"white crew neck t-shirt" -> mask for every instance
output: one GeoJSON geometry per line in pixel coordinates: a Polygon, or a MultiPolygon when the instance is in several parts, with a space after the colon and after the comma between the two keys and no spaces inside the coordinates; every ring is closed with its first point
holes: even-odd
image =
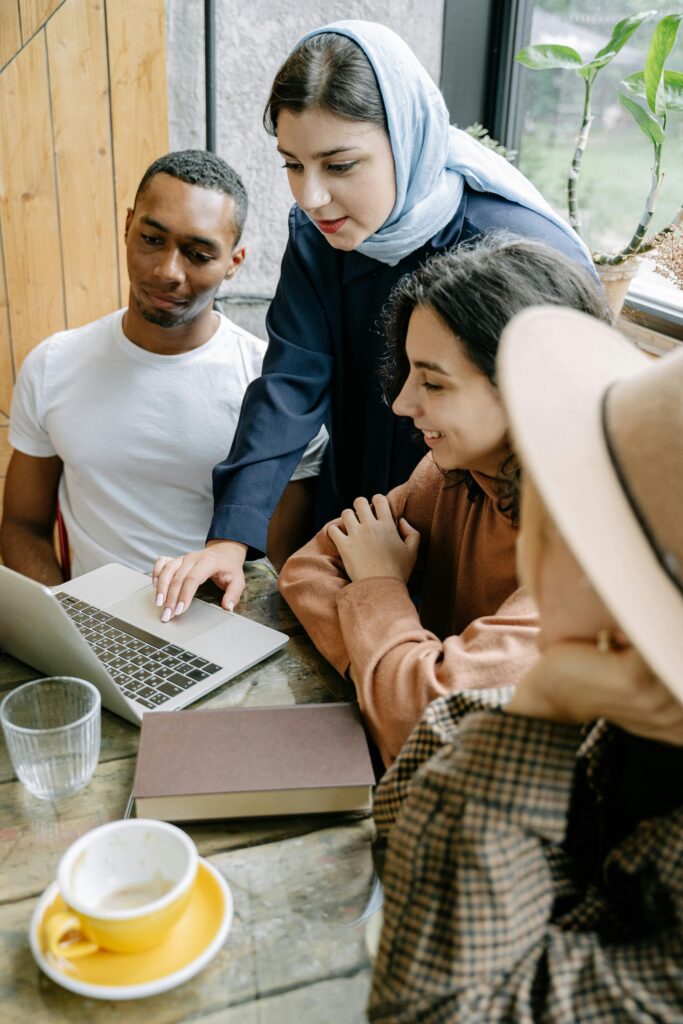
{"type": "MultiPolygon", "coordinates": [[[[245,390],[252,379],[260,375],[266,344],[221,315],[213,337],[197,349],[178,355],[157,355],[137,346],[123,335],[121,309],[83,327],[58,333],[39,344],[24,361],[13,396],[9,436],[12,447],[28,455],[40,457],[59,456],[65,464],[59,486],[59,502],[69,536],[74,577],[114,560],[148,573],[158,555],[178,555],[203,547],[213,512],[212,469],[230,450],[245,390]]],[[[324,428],[305,453],[292,479],[317,475],[328,438],[324,428]]]]}

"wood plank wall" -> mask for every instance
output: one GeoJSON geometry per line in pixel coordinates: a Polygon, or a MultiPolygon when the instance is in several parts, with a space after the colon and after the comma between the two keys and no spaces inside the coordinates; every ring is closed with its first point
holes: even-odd
{"type": "Polygon", "coordinates": [[[127,207],[132,205],[136,184],[151,161],[168,150],[167,97],[163,0],[0,0],[0,197],[0,499],[10,451],[7,435],[12,390],[22,361],[34,346],[54,331],[82,325],[126,303],[127,288],[123,232],[127,207]]]}

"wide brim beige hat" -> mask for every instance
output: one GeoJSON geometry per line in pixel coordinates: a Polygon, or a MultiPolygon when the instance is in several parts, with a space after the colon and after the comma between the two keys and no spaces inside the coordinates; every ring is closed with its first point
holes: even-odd
{"type": "Polygon", "coordinates": [[[580,312],[554,307],[538,307],[518,314],[503,332],[498,355],[498,383],[508,413],[514,444],[524,467],[538,489],[556,525],[617,622],[654,671],[679,699],[683,702],[683,350],[653,361],[613,329],[580,312]]]}

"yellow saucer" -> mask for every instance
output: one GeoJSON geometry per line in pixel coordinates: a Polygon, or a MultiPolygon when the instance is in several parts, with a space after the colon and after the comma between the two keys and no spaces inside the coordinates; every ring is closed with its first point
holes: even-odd
{"type": "Polygon", "coordinates": [[[50,915],[65,908],[57,883],[53,883],[42,896],[34,912],[30,928],[30,943],[33,956],[41,970],[59,985],[74,992],[94,998],[116,1000],[139,998],[160,993],[181,984],[199,972],[214,957],[225,941],[232,922],[233,902],[229,887],[220,873],[207,861],[200,857],[196,880],[187,909],[162,943],[150,950],[134,954],[128,954],[100,951],[73,962],[55,957],[47,951],[43,935],[43,923],[50,915]]]}

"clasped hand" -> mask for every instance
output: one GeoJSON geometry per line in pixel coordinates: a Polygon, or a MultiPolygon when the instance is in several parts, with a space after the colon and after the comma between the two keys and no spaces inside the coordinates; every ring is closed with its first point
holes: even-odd
{"type": "Polygon", "coordinates": [[[333,525],[328,528],[328,535],[338,551],[349,579],[353,581],[374,577],[394,577],[406,583],[413,570],[419,550],[420,535],[403,517],[396,525],[389,503],[384,495],[374,495],[371,505],[365,498],[356,498],[351,509],[343,510],[341,517],[341,526],[333,525]]]}

